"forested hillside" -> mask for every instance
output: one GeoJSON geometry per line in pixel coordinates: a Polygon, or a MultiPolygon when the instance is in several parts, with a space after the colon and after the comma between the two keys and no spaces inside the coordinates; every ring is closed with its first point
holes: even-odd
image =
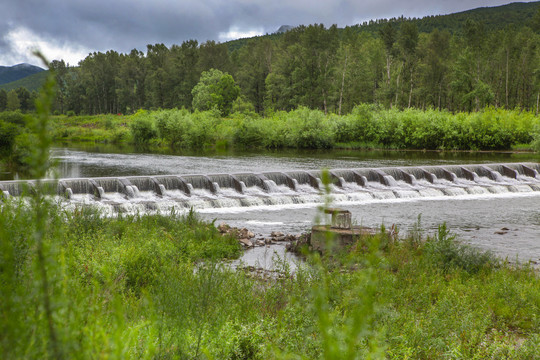
{"type": "Polygon", "coordinates": [[[99,113],[132,113],[139,109],[182,108],[193,109],[192,91],[199,81],[203,72],[214,69],[230,74],[240,89],[240,107],[264,114],[294,109],[300,106],[341,114],[350,112],[355,105],[363,103],[377,104],[385,108],[434,108],[455,111],[473,111],[489,106],[537,110],[540,90],[540,16],[538,2],[513,4],[492,8],[483,8],[445,16],[432,16],[421,19],[404,19],[378,20],[342,29],[320,25],[299,26],[287,32],[224,43],[188,41],[169,47],[162,44],[148,45],[145,52],[135,49],[125,55],[112,50],[105,53],[97,52],[89,55],[76,67],[67,67],[63,61],[54,61],[51,66],[57,71],[58,95],[55,107],[58,113],[94,114],[99,113]]]}
{"type": "Polygon", "coordinates": [[[24,63],[8,67],[4,66],[0,66],[0,84],[4,84],[16,81],[34,74],[45,71],[41,68],[33,65],[24,63]]]}
{"type": "Polygon", "coordinates": [[[24,77],[15,81],[10,82],[0,85],[0,89],[7,91],[19,89],[21,86],[29,91],[38,91],[43,84],[45,80],[48,75],[48,71],[40,71],[40,72],[24,77]]]}

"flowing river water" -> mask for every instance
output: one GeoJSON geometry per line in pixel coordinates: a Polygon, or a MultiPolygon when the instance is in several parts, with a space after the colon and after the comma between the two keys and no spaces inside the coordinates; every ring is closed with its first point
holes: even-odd
{"type": "MultiPolygon", "coordinates": [[[[246,227],[255,233],[267,236],[273,231],[296,234],[309,230],[318,217],[322,198],[319,172],[323,168],[330,169],[334,183],[331,194],[333,205],[351,211],[354,223],[369,227],[396,226],[402,234],[411,231],[421,215],[421,226],[425,233],[432,234],[442,222],[463,241],[494,252],[513,261],[540,261],[540,177],[538,173],[538,156],[533,154],[489,153],[461,153],[354,151],[247,153],[200,155],[153,154],[115,151],[99,149],[54,148],[51,155],[58,160],[57,172],[64,190],[69,191],[72,204],[100,204],[105,210],[120,212],[187,210],[193,206],[203,219],[227,223],[232,226],[246,227]],[[101,189],[99,194],[90,195],[89,188],[101,189]],[[97,178],[91,183],[83,178],[97,178]]],[[[248,252],[245,261],[267,266],[272,254],[265,248],[248,252]]],[[[277,246],[277,251],[283,255],[283,246],[277,246]]]]}

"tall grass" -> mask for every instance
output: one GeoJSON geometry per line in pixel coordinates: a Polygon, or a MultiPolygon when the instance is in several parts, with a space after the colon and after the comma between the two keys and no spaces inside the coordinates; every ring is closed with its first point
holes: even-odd
{"type": "Polygon", "coordinates": [[[40,279],[39,262],[33,234],[38,227],[35,212],[26,205],[5,201],[0,212],[1,265],[0,278],[1,352],[4,358],[41,358],[58,356],[88,358],[268,359],[273,358],[415,358],[419,359],[456,358],[499,358],[522,359],[534,358],[540,342],[540,281],[535,271],[525,266],[510,266],[488,254],[460,244],[443,227],[436,233],[423,236],[418,232],[408,237],[390,237],[385,233],[362,238],[350,248],[324,255],[308,255],[308,262],[293,274],[283,262],[280,270],[282,275],[264,279],[227,267],[220,259],[239,256],[240,249],[235,239],[221,236],[212,224],[202,222],[193,214],[183,217],[174,214],[107,218],[89,208],[67,213],[52,205],[46,205],[47,222],[43,235],[52,319],[56,335],[57,351],[52,348],[40,279]]]}

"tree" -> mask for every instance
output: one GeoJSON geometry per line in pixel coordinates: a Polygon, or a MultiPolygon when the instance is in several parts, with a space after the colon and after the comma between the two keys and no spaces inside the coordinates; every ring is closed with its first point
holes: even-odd
{"type": "Polygon", "coordinates": [[[27,111],[32,110],[34,109],[34,105],[32,101],[31,100],[31,94],[27,89],[23,87],[19,87],[16,91],[19,102],[19,108],[23,111],[27,111]]]}
{"type": "Polygon", "coordinates": [[[379,30],[379,35],[381,40],[384,46],[386,57],[386,69],[385,86],[383,90],[382,90],[384,98],[389,101],[390,107],[392,107],[392,101],[394,96],[394,92],[391,85],[391,71],[392,63],[396,53],[394,45],[397,39],[396,31],[391,22],[386,22],[384,26],[379,30]]]}
{"type": "Polygon", "coordinates": [[[20,108],[20,103],[16,90],[12,90],[8,92],[7,97],[7,101],[6,108],[8,111],[12,111],[19,110],[20,108]]]}
{"type": "Polygon", "coordinates": [[[168,75],[165,69],[166,69],[170,53],[169,49],[163,44],[157,44],[153,45],[147,45],[147,55],[148,77],[146,83],[147,88],[146,93],[147,108],[164,108],[166,101],[166,99],[172,90],[167,81],[168,79],[168,75]]]}
{"type": "Polygon", "coordinates": [[[171,107],[179,107],[190,108],[192,104],[192,96],[191,91],[198,81],[201,74],[197,69],[197,65],[199,60],[199,55],[198,42],[195,40],[189,40],[183,42],[181,46],[173,45],[170,50],[170,55],[171,59],[168,74],[169,72],[169,78],[174,82],[173,87],[174,99],[171,103],[171,107]]]}
{"type": "Polygon", "coordinates": [[[133,48],[129,55],[121,55],[118,77],[116,82],[117,86],[117,93],[119,105],[119,111],[125,113],[134,112],[143,107],[145,103],[145,87],[146,73],[147,69],[145,65],[145,59],[143,53],[133,48]]]}
{"type": "Polygon", "coordinates": [[[4,89],[0,89],[0,111],[2,111],[6,110],[7,102],[7,93],[4,89]]]}
{"type": "Polygon", "coordinates": [[[227,116],[231,111],[233,103],[238,97],[240,93],[240,88],[236,85],[232,76],[217,69],[211,69],[202,73],[199,83],[192,89],[193,101],[193,108],[200,110],[208,110],[216,107],[220,112],[222,116],[227,116]]]}
{"type": "Polygon", "coordinates": [[[272,57],[274,49],[273,42],[269,39],[252,39],[244,46],[239,50],[235,52],[234,57],[235,63],[237,70],[235,74],[235,78],[240,86],[245,97],[254,105],[255,109],[258,113],[262,113],[264,109],[264,103],[266,92],[266,79],[272,68],[272,57]]]}
{"type": "Polygon", "coordinates": [[[450,55],[450,34],[446,31],[440,31],[436,28],[429,36],[424,50],[425,54],[424,61],[422,68],[423,69],[422,78],[423,98],[428,104],[441,109],[443,95],[446,88],[448,68],[448,63],[450,55]]]}
{"type": "Polygon", "coordinates": [[[404,70],[408,70],[409,82],[410,88],[408,99],[408,106],[410,109],[411,105],[414,81],[414,76],[417,60],[417,48],[419,36],[417,26],[412,22],[405,22],[401,24],[399,40],[398,41],[403,58],[404,70]]]}
{"type": "Polygon", "coordinates": [[[118,53],[111,50],[106,53],[96,52],[87,56],[84,60],[80,62],[80,66],[81,80],[86,93],[86,106],[89,113],[114,113],[118,112],[117,90],[117,86],[116,82],[119,65],[120,57],[118,53]]]}
{"type": "Polygon", "coordinates": [[[471,94],[474,98],[475,108],[478,112],[481,107],[481,95],[486,99],[492,97],[492,92],[488,84],[483,81],[483,59],[486,58],[487,36],[484,24],[470,19],[467,19],[464,25],[463,33],[467,48],[471,51],[474,68],[473,66],[470,73],[474,78],[474,89],[465,97],[468,98],[471,94]]]}
{"type": "Polygon", "coordinates": [[[54,59],[49,65],[50,69],[55,72],[56,80],[56,96],[55,101],[54,108],[62,114],[65,112],[65,100],[67,96],[67,84],[66,80],[68,72],[68,68],[63,60],[59,61],[54,59]]]}
{"type": "Polygon", "coordinates": [[[386,79],[388,86],[391,78],[390,71],[391,62],[394,52],[393,48],[396,41],[396,32],[393,26],[390,22],[388,22],[380,29],[379,34],[383,42],[386,55],[386,69],[387,75],[386,79]]]}
{"type": "Polygon", "coordinates": [[[230,66],[230,61],[228,49],[226,44],[217,43],[214,41],[208,41],[204,43],[199,46],[198,64],[197,66],[200,72],[207,71],[211,69],[218,69],[222,71],[228,71],[230,66]]]}

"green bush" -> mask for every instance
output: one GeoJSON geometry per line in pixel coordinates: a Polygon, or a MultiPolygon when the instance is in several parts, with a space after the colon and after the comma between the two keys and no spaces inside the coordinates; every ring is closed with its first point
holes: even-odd
{"type": "MultiPolygon", "coordinates": [[[[236,101],[237,111],[227,118],[223,118],[217,109],[191,112],[185,109],[161,110],[149,112],[141,111],[129,117],[102,116],[58,117],[55,132],[64,140],[107,141],[118,142],[127,141],[128,137],[121,135],[119,120],[130,124],[131,137],[136,144],[148,144],[159,136],[169,147],[197,149],[212,147],[269,148],[291,148],[324,149],[348,145],[403,149],[455,150],[506,150],[518,145],[537,144],[539,120],[532,112],[488,108],[472,113],[451,113],[447,111],[408,109],[383,109],[374,105],[362,104],[355,107],[350,114],[339,116],[333,114],[325,115],[321,110],[313,110],[303,107],[287,112],[279,111],[262,118],[253,113],[242,99],[236,101]]],[[[20,120],[22,115],[16,112],[7,117],[20,120]]]]}
{"type": "Polygon", "coordinates": [[[269,137],[269,133],[273,130],[266,127],[265,124],[268,122],[260,120],[262,119],[256,118],[247,117],[235,127],[235,131],[233,140],[235,145],[240,146],[244,148],[255,148],[259,147],[263,144],[267,143],[266,147],[272,147],[267,140],[270,136],[269,137]]]}
{"type": "Polygon", "coordinates": [[[288,147],[295,148],[303,148],[312,149],[331,148],[335,142],[335,136],[334,129],[329,119],[322,111],[316,110],[312,110],[302,107],[288,113],[285,120],[286,121],[284,134],[285,138],[285,142],[288,147]]]}
{"type": "Polygon", "coordinates": [[[482,270],[489,269],[497,265],[496,259],[492,253],[486,251],[482,251],[466,245],[457,243],[454,236],[451,236],[445,224],[439,226],[437,236],[428,239],[425,246],[426,258],[434,265],[445,273],[457,268],[461,269],[470,274],[475,274],[482,270]]]}
{"type": "Polygon", "coordinates": [[[148,145],[151,140],[157,137],[158,133],[153,120],[148,116],[142,115],[138,115],[130,124],[130,129],[134,143],[140,145],[148,145]]]}
{"type": "Polygon", "coordinates": [[[26,126],[27,116],[20,111],[3,111],[5,112],[0,112],[0,120],[9,123],[14,124],[20,126],[26,126]]]}
{"type": "Polygon", "coordinates": [[[0,120],[0,157],[11,156],[9,155],[13,154],[16,141],[16,137],[22,132],[22,128],[12,123],[6,122],[0,120]]]}

